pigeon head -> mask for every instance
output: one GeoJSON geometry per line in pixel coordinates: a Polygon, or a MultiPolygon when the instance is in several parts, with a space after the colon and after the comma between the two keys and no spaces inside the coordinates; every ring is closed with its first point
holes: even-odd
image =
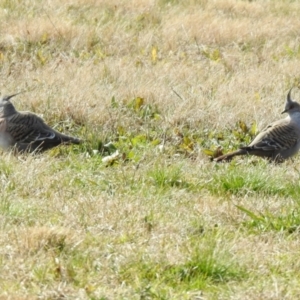
{"type": "Polygon", "coordinates": [[[8,95],[4,95],[0,100],[0,116],[3,117],[7,117],[17,112],[16,111],[16,110],[12,103],[10,101],[11,98],[21,93],[15,93],[17,94],[8,95]]]}
{"type": "Polygon", "coordinates": [[[286,113],[290,114],[296,112],[300,112],[300,104],[296,102],[291,99],[291,94],[292,88],[291,88],[288,93],[287,98],[287,99],[284,111],[283,110],[282,114],[285,113],[286,113]]]}

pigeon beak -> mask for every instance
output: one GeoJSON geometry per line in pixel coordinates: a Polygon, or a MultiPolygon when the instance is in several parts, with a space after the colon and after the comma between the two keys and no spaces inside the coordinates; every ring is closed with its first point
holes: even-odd
{"type": "Polygon", "coordinates": [[[289,110],[285,110],[280,113],[282,114],[289,112],[287,111],[289,110]]]}

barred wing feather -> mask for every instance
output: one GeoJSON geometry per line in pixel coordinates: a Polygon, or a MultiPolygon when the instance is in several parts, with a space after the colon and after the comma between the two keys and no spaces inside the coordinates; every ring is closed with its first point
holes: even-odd
{"type": "Polygon", "coordinates": [[[295,126],[292,123],[288,122],[284,124],[275,122],[275,123],[270,125],[261,132],[253,141],[249,146],[254,149],[260,149],[264,151],[279,151],[291,148],[296,145],[299,139],[299,133],[295,130],[295,126]]]}
{"type": "Polygon", "coordinates": [[[7,130],[12,136],[16,142],[29,143],[46,140],[47,139],[51,139],[55,138],[55,132],[50,129],[43,121],[42,119],[34,115],[28,114],[17,114],[7,123],[7,130]]]}

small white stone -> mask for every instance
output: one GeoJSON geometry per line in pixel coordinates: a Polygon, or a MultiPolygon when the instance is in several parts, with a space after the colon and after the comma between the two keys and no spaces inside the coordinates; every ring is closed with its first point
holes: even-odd
{"type": "Polygon", "coordinates": [[[117,159],[119,155],[119,151],[117,149],[117,151],[112,154],[113,155],[107,156],[102,158],[102,162],[104,163],[108,163],[113,161],[117,159]]]}

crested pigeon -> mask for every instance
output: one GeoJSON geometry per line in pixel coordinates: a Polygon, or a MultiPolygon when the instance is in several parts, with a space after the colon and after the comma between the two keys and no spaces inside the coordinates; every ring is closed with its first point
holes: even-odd
{"type": "Polygon", "coordinates": [[[229,161],[235,156],[240,155],[254,155],[266,158],[271,161],[280,162],[296,154],[300,148],[300,104],[291,99],[291,88],[288,93],[285,108],[283,112],[289,115],[285,118],[274,122],[269,125],[261,132],[254,139],[248,146],[242,147],[238,150],[218,157],[214,159],[216,162],[229,161]]]}
{"type": "Polygon", "coordinates": [[[77,144],[81,143],[81,140],[76,138],[65,135],[58,132],[53,129],[46,124],[43,119],[30,112],[18,112],[10,101],[10,99],[21,93],[19,93],[7,96],[3,96],[0,100],[0,147],[6,150],[14,147],[19,152],[36,152],[43,151],[62,144],[77,144]]]}

